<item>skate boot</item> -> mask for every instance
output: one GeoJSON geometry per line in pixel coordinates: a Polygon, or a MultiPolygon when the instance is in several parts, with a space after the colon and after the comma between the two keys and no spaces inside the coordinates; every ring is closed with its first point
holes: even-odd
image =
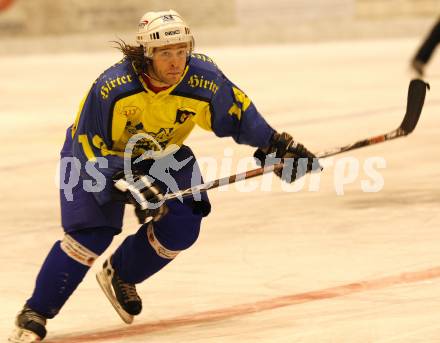
{"type": "Polygon", "coordinates": [[[422,78],[424,77],[425,69],[425,63],[422,62],[422,61],[415,59],[414,58],[411,62],[411,67],[416,76],[422,78]]]}
{"type": "Polygon", "coordinates": [[[39,342],[45,338],[46,334],[46,318],[43,316],[37,313],[25,305],[21,312],[17,316],[15,324],[16,326],[11,336],[9,337],[8,342],[17,343],[26,343],[39,342]]]}
{"type": "Polygon", "coordinates": [[[121,318],[125,323],[130,324],[133,322],[134,315],[138,315],[142,309],[142,302],[136,291],[136,288],[134,284],[127,283],[122,280],[115,271],[111,264],[111,258],[109,258],[104,262],[102,270],[97,273],[96,277],[99,284],[104,293],[121,318]]]}

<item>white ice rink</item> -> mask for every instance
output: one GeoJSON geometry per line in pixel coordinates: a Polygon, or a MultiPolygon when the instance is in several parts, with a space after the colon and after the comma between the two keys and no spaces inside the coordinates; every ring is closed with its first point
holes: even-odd
{"type": "MultiPolygon", "coordinates": [[[[94,275],[102,262],[125,236],[138,230],[131,208],[127,210],[123,232],[98,261],[58,316],[48,323],[47,342],[137,342],[160,343],[182,342],[299,343],[360,342],[389,343],[440,342],[440,59],[434,56],[427,78],[431,86],[418,127],[410,136],[337,156],[322,173],[319,190],[309,191],[310,177],[305,178],[302,190],[287,193],[274,178],[272,191],[239,192],[236,187],[209,192],[214,211],[204,222],[199,240],[165,269],[138,287],[145,308],[131,326],[123,324],[98,287],[94,275]],[[363,169],[370,157],[386,162],[386,168],[376,170],[385,181],[379,192],[364,192],[362,185],[372,180],[363,169]],[[344,195],[337,195],[334,179],[340,178],[345,156],[359,162],[359,175],[343,188],[344,195]]],[[[63,142],[66,127],[72,123],[80,100],[96,77],[119,58],[118,52],[109,48],[107,53],[57,54],[0,57],[0,157],[1,185],[0,226],[0,341],[5,342],[13,324],[15,315],[30,295],[37,272],[53,242],[62,237],[55,175],[59,150],[63,142]]],[[[419,43],[417,39],[224,48],[198,50],[212,56],[225,73],[248,94],[273,127],[290,133],[312,150],[317,152],[389,131],[398,126],[404,115],[409,80],[408,63],[419,43]]],[[[232,148],[233,173],[239,158],[252,155],[252,148],[237,145],[230,139],[220,139],[197,128],[188,142],[199,157],[213,156],[221,164],[226,148],[232,148]]]]}

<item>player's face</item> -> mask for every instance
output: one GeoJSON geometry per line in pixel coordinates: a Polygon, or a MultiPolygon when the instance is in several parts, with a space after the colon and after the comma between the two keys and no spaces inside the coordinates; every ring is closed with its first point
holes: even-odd
{"type": "Polygon", "coordinates": [[[153,53],[153,71],[158,80],[164,83],[169,85],[173,85],[177,83],[180,79],[184,71],[186,65],[186,61],[188,54],[188,45],[185,43],[179,43],[156,48],[153,53]]]}

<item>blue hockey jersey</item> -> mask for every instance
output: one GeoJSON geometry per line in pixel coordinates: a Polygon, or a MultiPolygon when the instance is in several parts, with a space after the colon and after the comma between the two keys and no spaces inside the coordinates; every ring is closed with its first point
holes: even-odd
{"type": "MultiPolygon", "coordinates": [[[[245,144],[255,147],[267,147],[274,131],[257,110],[247,95],[229,80],[208,56],[200,54],[192,54],[188,64],[179,82],[168,89],[155,93],[148,89],[142,78],[129,59],[125,58],[102,73],[94,83],[81,103],[75,122],[72,128],[73,150],[72,155],[80,160],[82,165],[96,161],[98,157],[105,158],[108,165],[104,168],[96,167],[106,176],[107,184],[113,174],[122,169],[124,165],[123,158],[125,149],[133,136],[142,133],[152,139],[139,138],[131,149],[134,158],[147,151],[165,149],[172,145],[181,146],[196,124],[220,137],[232,137],[238,144],[245,144]]],[[[106,203],[110,198],[108,192],[95,193],[98,203],[106,203]]]]}

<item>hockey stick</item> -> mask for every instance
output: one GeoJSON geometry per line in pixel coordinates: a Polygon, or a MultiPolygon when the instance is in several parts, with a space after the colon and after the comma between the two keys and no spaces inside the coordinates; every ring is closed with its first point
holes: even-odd
{"type": "Polygon", "coordinates": [[[317,157],[321,158],[328,157],[341,153],[352,150],[398,138],[403,137],[411,133],[415,129],[421,114],[427,89],[430,89],[430,85],[419,79],[415,79],[410,82],[408,91],[406,112],[402,122],[398,128],[388,133],[365,139],[342,147],[335,148],[331,150],[323,152],[317,154],[317,157]]]}
{"type": "MultiPolygon", "coordinates": [[[[403,137],[411,133],[415,129],[421,114],[427,89],[430,89],[429,84],[419,79],[415,79],[410,82],[408,91],[406,111],[403,121],[398,128],[385,134],[375,136],[370,138],[364,139],[348,145],[336,148],[316,154],[317,158],[323,158],[333,156],[345,152],[380,143],[398,138],[403,137]]],[[[268,166],[258,168],[212,181],[170,194],[165,195],[165,200],[188,196],[195,193],[204,192],[215,188],[262,175],[283,168],[283,163],[279,163],[268,166]]]]}

